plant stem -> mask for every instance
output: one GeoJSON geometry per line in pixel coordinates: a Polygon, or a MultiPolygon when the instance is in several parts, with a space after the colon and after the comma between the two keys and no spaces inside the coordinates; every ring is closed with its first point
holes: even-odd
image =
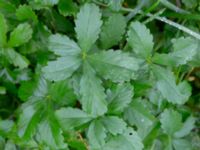
{"type": "Polygon", "coordinates": [[[94,0],[92,1],[98,5],[105,7],[109,6],[101,2],[94,0]]]}
{"type": "Polygon", "coordinates": [[[145,10],[144,14],[141,15],[136,19],[139,20],[147,14],[154,10],[159,4],[160,2],[160,0],[157,0],[153,5],[146,10],[145,10]]]}
{"type": "MultiPolygon", "coordinates": [[[[200,34],[191,30],[188,28],[182,25],[177,23],[170,20],[165,17],[154,16],[156,15],[149,13],[145,16],[152,17],[157,20],[161,21],[170,25],[188,34],[199,40],[200,40],[200,34]]],[[[138,14],[142,14],[143,13],[142,11],[138,11],[138,14]]],[[[128,11],[131,11],[131,10],[132,9],[128,9],[128,11]]],[[[135,11],[136,10],[132,10],[134,13],[135,11]]]]}
{"type": "MultiPolygon", "coordinates": [[[[146,0],[142,0],[137,6],[135,9],[131,9],[134,11],[130,11],[132,12],[128,14],[126,18],[126,20],[127,22],[131,20],[137,13],[138,15],[138,13],[147,1],[146,0]]],[[[130,10],[129,8],[128,10],[130,10]]]]}
{"type": "Polygon", "coordinates": [[[157,17],[164,13],[165,9],[163,9],[157,12],[151,17],[150,17],[143,22],[144,24],[148,24],[147,23],[152,21],[153,20],[157,18],[155,17],[157,17]]]}
{"type": "Polygon", "coordinates": [[[166,7],[176,12],[181,13],[189,13],[189,12],[178,7],[172,3],[167,0],[161,0],[160,2],[166,7]]]}

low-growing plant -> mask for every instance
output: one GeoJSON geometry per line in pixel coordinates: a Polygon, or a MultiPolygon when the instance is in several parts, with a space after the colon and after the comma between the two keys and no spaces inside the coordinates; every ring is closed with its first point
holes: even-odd
{"type": "Polygon", "coordinates": [[[0,0],[0,149],[12,150],[125,150],[200,150],[200,103],[199,98],[200,82],[200,51],[199,42],[200,38],[199,29],[199,2],[195,0],[188,1],[184,0],[173,2],[165,0],[149,1],[142,0],[135,1],[125,0],[5,0],[0,0]]]}

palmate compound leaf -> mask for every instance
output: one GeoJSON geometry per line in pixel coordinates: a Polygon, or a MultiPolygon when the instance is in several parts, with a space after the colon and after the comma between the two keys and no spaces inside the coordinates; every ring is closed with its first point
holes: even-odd
{"type": "Polygon", "coordinates": [[[100,32],[100,28],[102,24],[101,18],[101,14],[99,9],[96,5],[92,4],[85,4],[85,5],[81,7],[80,11],[77,16],[77,18],[75,21],[76,26],[75,29],[77,36],[78,42],[80,46],[83,51],[89,51],[91,47],[95,42],[98,38],[98,36],[100,32]]]}
{"type": "Polygon", "coordinates": [[[51,98],[59,105],[64,106],[62,105],[73,106],[76,102],[77,98],[76,95],[75,95],[73,90],[70,86],[68,82],[69,81],[59,81],[61,82],[56,82],[51,85],[48,91],[49,95],[51,95],[51,98]]]}
{"type": "Polygon", "coordinates": [[[149,29],[147,29],[145,25],[139,22],[132,22],[129,29],[128,33],[128,37],[127,39],[128,43],[132,48],[135,53],[139,56],[146,59],[147,57],[148,59],[151,55],[154,44],[153,41],[153,37],[150,32],[149,29]]]}
{"type": "Polygon", "coordinates": [[[7,41],[6,32],[7,34],[7,26],[6,21],[3,15],[0,13],[0,48],[5,46],[5,45],[7,41]]]}
{"type": "Polygon", "coordinates": [[[48,113],[48,118],[44,120],[41,121],[38,125],[38,130],[37,135],[36,135],[38,140],[42,141],[41,143],[45,144],[47,146],[52,148],[53,149],[65,149],[67,146],[68,145],[64,143],[64,138],[62,134],[63,132],[60,127],[60,126],[53,113],[48,113]]]}
{"type": "Polygon", "coordinates": [[[102,147],[105,143],[105,139],[107,136],[107,132],[111,133],[113,135],[121,134],[125,131],[126,127],[126,123],[121,119],[117,117],[113,116],[107,116],[100,118],[95,118],[94,116],[90,115],[79,109],[69,107],[67,108],[62,108],[56,111],[56,117],[64,130],[72,130],[82,126],[90,122],[87,132],[87,136],[89,140],[90,145],[92,149],[101,149],[102,147]]]}
{"type": "Polygon", "coordinates": [[[124,133],[117,136],[115,136],[109,139],[109,140],[105,145],[103,148],[103,150],[117,150],[115,149],[124,150],[142,150],[144,146],[143,147],[142,141],[139,136],[138,136],[136,131],[135,131],[131,128],[127,128],[124,132],[124,133]]]}
{"type": "Polygon", "coordinates": [[[43,71],[45,77],[50,80],[58,81],[66,79],[71,76],[74,71],[79,68],[79,67],[81,63],[81,59],[79,56],[79,55],[81,51],[77,44],[72,40],[71,40],[66,36],[58,34],[54,34],[56,35],[51,35],[49,38],[49,50],[53,52],[57,55],[62,56],[57,59],[58,60],[52,61],[51,61],[47,64],[48,65],[41,70],[43,71]]]}
{"type": "Polygon", "coordinates": [[[104,88],[101,84],[102,82],[96,75],[94,70],[86,60],[84,63],[83,70],[83,74],[81,78],[80,85],[80,93],[82,96],[80,100],[83,110],[95,116],[102,115],[106,112],[107,112],[107,107],[106,96],[104,92],[104,88]]]}
{"type": "Polygon", "coordinates": [[[122,83],[124,84],[119,84],[114,88],[110,90],[107,92],[108,94],[108,111],[109,114],[119,114],[123,112],[124,110],[132,100],[133,94],[133,86],[129,83],[122,83]]]}
{"type": "Polygon", "coordinates": [[[164,98],[166,98],[167,101],[172,103],[175,104],[183,104],[187,101],[191,94],[191,88],[189,84],[185,81],[182,82],[177,85],[176,84],[175,78],[173,74],[170,70],[164,68],[157,65],[153,65],[152,68],[153,72],[157,78],[157,89],[160,91],[164,98]]]}
{"type": "Polygon", "coordinates": [[[115,136],[123,133],[126,129],[126,124],[121,118],[114,116],[106,116],[99,119],[95,119],[90,125],[87,132],[87,136],[89,140],[90,145],[92,149],[102,149],[103,145],[105,144],[105,140],[107,136],[107,133],[110,133],[115,136]]]}
{"type": "Polygon", "coordinates": [[[160,120],[161,122],[161,126],[164,132],[169,135],[172,136],[173,136],[175,132],[179,131],[182,127],[183,126],[182,122],[182,118],[181,113],[180,115],[177,111],[170,109],[165,109],[163,113],[162,112],[160,120]]]}
{"type": "Polygon", "coordinates": [[[40,98],[45,100],[47,97],[51,99],[53,101],[51,102],[56,102],[57,105],[72,105],[76,100],[75,94],[74,94],[72,89],[70,87],[68,81],[63,81],[51,83],[43,79],[45,78],[41,78],[38,82],[33,81],[25,82],[25,84],[22,84],[20,94],[23,98],[27,97],[27,99],[22,99],[25,101],[30,100],[29,96],[32,99],[40,98]],[[27,94],[27,90],[29,90],[32,92],[27,94]]]}
{"type": "Polygon", "coordinates": [[[115,14],[112,14],[104,24],[102,27],[102,31],[100,35],[100,40],[101,44],[104,49],[107,49],[113,46],[119,44],[117,43],[121,40],[123,33],[124,35],[126,25],[126,21],[124,16],[118,13],[113,13],[115,14]]]}
{"type": "Polygon", "coordinates": [[[107,51],[102,51],[98,53],[93,54],[89,56],[88,55],[88,59],[91,64],[99,75],[100,75],[105,79],[109,79],[113,81],[114,82],[121,82],[128,81],[131,79],[137,78],[136,77],[136,73],[139,68],[139,60],[129,55],[129,53],[123,53],[122,51],[118,50],[116,51],[111,50],[107,51]]]}
{"type": "Polygon", "coordinates": [[[55,118],[52,114],[51,119],[51,120],[47,119],[44,115],[42,108],[36,108],[36,104],[24,107],[23,111],[20,115],[20,118],[18,124],[18,134],[21,139],[28,141],[30,141],[35,134],[38,135],[42,134],[44,136],[39,136],[36,138],[40,138],[39,143],[44,143],[53,149],[62,148],[66,146],[63,141],[62,132],[62,130],[58,126],[56,127],[52,125],[56,123],[54,122],[52,122],[52,118],[55,118]],[[41,132],[41,127],[42,129],[44,125],[45,127],[45,131],[44,128],[41,132]],[[42,122],[40,121],[43,120],[42,122]]]}
{"type": "MultiPolygon", "coordinates": [[[[54,88],[54,85],[52,88],[51,84],[42,78],[40,78],[34,91],[32,95],[27,102],[22,105],[21,109],[22,113],[21,112],[18,124],[18,135],[23,139],[27,141],[31,140],[33,135],[35,135],[38,140],[40,144],[44,144],[47,145],[53,149],[57,149],[66,148],[67,145],[64,142],[63,136],[62,135],[62,131],[58,123],[54,114],[53,103],[53,101],[57,101],[52,99],[51,98],[51,94],[48,90],[54,88]]],[[[57,92],[55,87],[54,93],[55,92],[57,92]]]]}
{"type": "Polygon", "coordinates": [[[8,45],[11,47],[17,47],[27,42],[31,39],[33,31],[31,27],[28,23],[23,23],[21,24],[20,24],[11,32],[9,42],[8,40],[8,45]]]}
{"type": "Polygon", "coordinates": [[[189,37],[183,38],[185,37],[183,37],[176,39],[172,40],[173,46],[173,51],[167,54],[160,54],[156,53],[153,57],[153,62],[156,63],[164,65],[176,67],[180,65],[183,65],[192,60],[196,53],[197,53],[198,43],[197,41],[189,37]]]}

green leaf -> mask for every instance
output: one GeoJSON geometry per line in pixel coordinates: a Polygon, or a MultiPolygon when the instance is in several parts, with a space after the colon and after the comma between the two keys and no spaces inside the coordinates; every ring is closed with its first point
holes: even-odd
{"type": "Polygon", "coordinates": [[[116,88],[112,90],[108,93],[108,98],[107,98],[109,103],[108,106],[108,113],[113,114],[118,114],[123,112],[124,110],[132,100],[133,94],[133,87],[132,85],[128,83],[123,83],[125,84],[118,84],[116,88]]]}
{"type": "Polygon", "coordinates": [[[106,95],[105,95],[103,86],[100,84],[102,83],[100,79],[96,76],[95,72],[88,62],[86,60],[83,67],[83,74],[81,78],[80,85],[80,93],[82,96],[80,101],[82,105],[83,110],[95,116],[102,115],[106,112],[107,112],[107,108],[106,95]]]}
{"type": "Polygon", "coordinates": [[[160,54],[156,53],[153,58],[153,62],[164,65],[172,66],[176,67],[180,65],[183,65],[192,60],[195,55],[196,55],[197,51],[198,45],[197,41],[189,37],[186,38],[182,37],[178,39],[175,39],[171,42],[173,42],[173,49],[174,51],[167,54],[160,54]]]}
{"type": "Polygon", "coordinates": [[[32,105],[24,107],[23,111],[21,112],[18,124],[18,133],[19,137],[23,138],[25,140],[29,140],[33,134],[34,134],[36,129],[36,125],[37,125],[41,117],[41,112],[39,110],[35,110],[33,106],[32,105]]]}
{"type": "Polygon", "coordinates": [[[101,14],[99,9],[96,5],[92,4],[85,4],[85,5],[81,7],[80,11],[77,16],[77,18],[75,22],[76,26],[75,29],[77,36],[78,41],[82,50],[85,51],[89,51],[92,46],[98,38],[98,36],[100,32],[100,28],[102,24],[101,18],[101,14]]]}
{"type": "Polygon", "coordinates": [[[37,99],[35,100],[45,99],[48,93],[48,89],[50,85],[49,86],[49,82],[46,81],[43,77],[43,76],[39,77],[38,76],[37,84],[36,88],[35,88],[31,97],[29,98],[32,100],[37,99]]]}
{"type": "Polygon", "coordinates": [[[36,3],[43,6],[52,6],[58,4],[59,0],[35,0],[36,3]]]}
{"type": "Polygon", "coordinates": [[[181,114],[178,113],[178,112],[171,109],[165,109],[163,113],[162,112],[160,120],[161,122],[161,126],[164,132],[167,134],[171,136],[173,136],[175,132],[179,131],[182,127],[183,126],[182,122],[182,118],[181,114]]]}
{"type": "Polygon", "coordinates": [[[130,26],[130,28],[128,32],[128,40],[127,38],[128,43],[132,48],[135,53],[139,56],[146,59],[150,57],[152,54],[153,47],[154,45],[153,41],[153,37],[150,32],[150,30],[146,28],[146,26],[139,22],[132,22],[130,26]]]}
{"type": "Polygon", "coordinates": [[[182,38],[174,39],[172,40],[173,46],[174,51],[172,55],[173,57],[177,57],[177,61],[179,60],[179,62],[177,62],[177,65],[178,65],[181,64],[179,65],[185,64],[189,61],[192,60],[193,56],[196,54],[198,46],[198,42],[196,40],[189,37],[183,38],[185,37],[180,37],[182,38]]]}
{"type": "Polygon", "coordinates": [[[136,124],[138,128],[143,128],[144,130],[144,128],[152,125],[154,121],[155,118],[154,117],[150,112],[143,102],[143,100],[139,98],[138,99],[134,99],[132,103],[128,106],[130,107],[126,109],[127,111],[127,115],[130,116],[126,118],[128,119],[130,124],[132,125],[136,124]]]}
{"type": "Polygon", "coordinates": [[[113,46],[118,44],[118,43],[122,38],[123,35],[125,31],[126,25],[125,17],[122,15],[118,13],[115,13],[111,15],[102,27],[102,31],[100,35],[100,40],[101,44],[104,49],[107,49],[113,46]]]}
{"type": "Polygon", "coordinates": [[[68,142],[69,147],[74,149],[75,150],[87,150],[87,147],[85,146],[87,146],[84,142],[86,141],[76,140],[78,139],[71,140],[71,138],[68,142]]]}
{"type": "Polygon", "coordinates": [[[173,145],[175,149],[176,150],[192,150],[193,148],[192,147],[192,143],[191,145],[190,141],[183,139],[174,139],[173,141],[173,145]]]}
{"type": "Polygon", "coordinates": [[[0,120],[0,134],[2,134],[2,135],[7,133],[10,132],[14,125],[14,122],[11,120],[0,120]]]}
{"type": "Polygon", "coordinates": [[[115,11],[119,11],[120,10],[122,6],[122,2],[124,2],[124,0],[109,0],[109,3],[108,4],[111,9],[115,11]]]}
{"type": "Polygon", "coordinates": [[[171,56],[171,53],[167,54],[162,53],[164,54],[155,53],[155,54],[152,59],[152,60],[154,63],[168,66],[176,66],[177,62],[176,57],[171,56]]]}
{"type": "Polygon", "coordinates": [[[190,8],[195,8],[198,4],[198,0],[183,0],[181,1],[186,7],[192,9],[190,8]]]}
{"type": "Polygon", "coordinates": [[[0,3],[0,12],[6,16],[11,16],[15,13],[16,9],[14,4],[10,2],[5,0],[1,0],[0,3]]]}
{"type": "Polygon", "coordinates": [[[27,42],[31,39],[32,35],[32,31],[33,33],[31,26],[27,23],[22,23],[24,24],[19,24],[11,33],[10,38],[8,42],[9,46],[13,47],[17,47],[27,42]]]}
{"type": "Polygon", "coordinates": [[[49,37],[49,44],[48,46],[50,51],[54,52],[56,55],[63,56],[78,56],[81,52],[81,50],[77,44],[72,40],[67,37],[67,36],[59,34],[54,34],[49,37]]]}
{"type": "Polygon", "coordinates": [[[59,57],[57,60],[48,62],[47,66],[42,69],[43,72],[46,79],[54,81],[57,81],[64,80],[70,77],[73,73],[75,71],[78,69],[81,63],[81,59],[77,57],[71,56],[66,56],[64,57],[59,57]]]}
{"type": "Polygon", "coordinates": [[[51,35],[49,38],[49,50],[60,56],[57,60],[48,62],[47,66],[42,69],[43,72],[45,77],[50,80],[58,81],[66,79],[72,75],[74,71],[76,71],[79,67],[81,63],[81,59],[79,56],[81,50],[75,42],[71,40],[66,36],[58,34],[54,34],[56,35],[51,35]]]}
{"type": "Polygon", "coordinates": [[[5,94],[6,94],[6,88],[1,86],[0,87],[0,95],[5,94]]]}
{"type": "Polygon", "coordinates": [[[158,80],[157,83],[157,89],[160,91],[164,98],[166,98],[168,102],[170,102],[174,104],[183,104],[187,101],[191,94],[191,89],[187,82],[182,82],[178,85],[176,85],[175,78],[173,74],[170,70],[162,68],[162,67],[155,65],[152,68],[154,73],[158,80]]]}
{"type": "Polygon", "coordinates": [[[58,104],[62,106],[65,105],[74,105],[76,103],[76,99],[77,99],[73,91],[69,86],[69,83],[66,81],[59,81],[61,82],[56,82],[51,85],[48,91],[48,93],[51,98],[52,99],[58,104]]]}
{"type": "Polygon", "coordinates": [[[163,148],[160,148],[156,143],[159,141],[156,139],[158,135],[160,132],[160,122],[156,121],[155,121],[153,125],[151,125],[153,126],[149,128],[148,133],[144,136],[146,137],[141,138],[143,139],[143,144],[144,144],[146,149],[151,148],[151,149],[155,148],[155,150],[159,150],[163,148]]]}
{"type": "Polygon", "coordinates": [[[187,100],[186,101],[188,100],[192,93],[192,89],[190,84],[186,81],[183,81],[179,83],[178,86],[179,91],[182,93],[187,100]]]}
{"type": "Polygon", "coordinates": [[[14,141],[9,140],[9,142],[8,140],[5,146],[4,150],[17,150],[16,145],[12,142],[14,141]]]}
{"type": "Polygon", "coordinates": [[[21,100],[23,101],[27,101],[28,99],[32,94],[34,90],[35,86],[35,82],[31,81],[27,82],[29,81],[25,82],[23,82],[20,86],[18,91],[18,95],[21,100]]]}
{"type": "Polygon", "coordinates": [[[38,139],[39,139],[39,143],[44,143],[54,149],[65,148],[66,146],[67,145],[63,143],[64,139],[62,135],[62,132],[59,125],[55,119],[53,113],[51,109],[47,108],[43,108],[43,112],[44,112],[44,110],[49,114],[45,114],[50,116],[47,117],[47,116],[44,117],[49,119],[44,119],[44,120],[40,122],[41,118],[41,115],[44,115],[44,113],[41,113],[42,111],[41,109],[35,110],[33,109],[36,109],[31,106],[27,106],[29,107],[25,107],[25,109],[21,115],[19,123],[19,135],[25,140],[29,140],[31,136],[35,135],[35,131],[38,139]]]}
{"type": "Polygon", "coordinates": [[[84,124],[88,123],[92,118],[91,116],[81,110],[73,108],[62,108],[58,110],[57,110],[55,114],[60,124],[63,129],[68,130],[73,129],[79,127],[84,124]]]}
{"type": "Polygon", "coordinates": [[[180,138],[184,137],[184,136],[188,135],[195,126],[195,118],[192,116],[188,117],[187,119],[183,124],[182,128],[178,131],[175,133],[175,137],[180,138]]]}
{"type": "MultiPolygon", "coordinates": [[[[172,142],[172,137],[171,137],[167,135],[162,135],[161,137],[161,141],[159,142],[163,142],[159,145],[161,145],[160,149],[169,150],[173,150],[173,144],[172,146],[173,142],[172,144],[173,140],[172,142]]],[[[154,146],[154,147],[158,147],[156,146],[158,145],[154,146]]]]}
{"type": "Polygon", "coordinates": [[[23,81],[18,91],[18,95],[22,101],[27,101],[29,97],[33,96],[32,95],[37,97],[39,96],[43,97],[48,96],[51,100],[55,101],[58,105],[72,105],[74,104],[76,100],[76,96],[74,94],[67,81],[63,81],[52,83],[50,84],[46,82],[42,82],[40,83],[40,87],[38,91],[35,90],[36,86],[36,85],[35,81],[25,81],[24,83],[23,81]],[[35,93],[34,95],[32,94],[35,93]]]}
{"type": "Polygon", "coordinates": [[[53,114],[47,114],[50,115],[48,120],[43,120],[38,126],[38,135],[37,137],[40,141],[40,143],[45,143],[45,144],[53,149],[62,149],[66,148],[67,145],[64,142],[64,137],[62,135],[62,131],[57,121],[54,117],[53,114]]]}
{"type": "MultiPolygon", "coordinates": [[[[40,111],[41,111],[41,109],[40,107],[36,107],[36,104],[38,103],[33,103],[29,102],[28,100],[28,102],[23,104],[21,108],[22,112],[21,111],[20,116],[18,124],[18,135],[22,138],[26,140],[29,140],[33,135],[35,133],[36,127],[39,122],[41,118],[41,114],[42,115],[40,111]],[[29,104],[31,103],[31,105],[29,104]]],[[[35,100],[34,97],[33,99],[35,100]]]]}
{"type": "MultiPolygon", "coordinates": [[[[36,138],[39,143],[52,149],[61,149],[66,148],[67,145],[64,143],[64,139],[62,133],[62,131],[58,122],[55,117],[54,112],[54,107],[53,102],[55,97],[51,96],[53,95],[51,89],[56,89],[53,83],[47,82],[44,78],[40,77],[37,82],[38,82],[32,95],[27,102],[22,105],[21,110],[22,111],[18,124],[18,133],[22,140],[30,141],[33,136],[36,138]]],[[[54,93],[58,91],[54,90],[54,93]]]]}
{"type": "Polygon", "coordinates": [[[101,119],[101,123],[102,122],[104,126],[107,131],[114,135],[120,134],[124,133],[123,132],[126,128],[126,124],[121,118],[113,116],[107,116],[109,117],[104,117],[101,119]]]}
{"type": "MultiPolygon", "coordinates": [[[[0,0],[0,150],[27,150],[31,149],[40,150],[172,150],[200,150],[199,121],[199,115],[200,95],[198,91],[200,87],[200,42],[192,37],[200,39],[199,29],[200,24],[194,20],[200,20],[200,3],[198,2],[190,8],[186,6],[184,0],[179,0],[182,4],[181,9],[171,0],[158,0],[154,1],[140,0],[33,0],[0,0]],[[174,10],[179,10],[186,13],[181,14],[174,12],[160,10],[160,4],[174,10]],[[169,17],[182,24],[174,22],[164,17],[169,17]],[[187,33],[193,37],[183,35],[187,33]],[[172,30],[171,26],[177,27],[172,30]],[[146,24],[149,20],[152,23],[146,24]],[[155,39],[155,47],[153,42],[155,39]]],[[[187,4],[195,0],[188,0],[187,4]]]]}
{"type": "Polygon", "coordinates": [[[5,56],[8,60],[9,62],[15,66],[21,68],[19,69],[27,68],[29,64],[30,63],[28,59],[19,53],[15,51],[15,50],[11,48],[8,48],[3,50],[5,56]]]}
{"type": "Polygon", "coordinates": [[[101,148],[105,143],[106,134],[105,129],[102,123],[98,120],[94,120],[90,125],[88,129],[87,136],[92,149],[101,149],[101,148]]]}
{"type": "Polygon", "coordinates": [[[76,11],[77,13],[78,8],[76,4],[77,3],[75,3],[71,0],[60,0],[58,4],[58,9],[61,15],[62,14],[64,16],[75,15],[76,11]]]}
{"type": "Polygon", "coordinates": [[[50,92],[49,89],[52,85],[41,77],[40,77],[38,81],[37,85],[32,95],[27,102],[22,104],[20,118],[18,124],[18,134],[21,138],[23,140],[30,141],[33,136],[36,137],[40,144],[44,144],[53,149],[56,149],[65,148],[66,146],[63,141],[64,140],[61,129],[54,115],[54,108],[52,98],[49,92],[50,92]]]}
{"type": "Polygon", "coordinates": [[[6,32],[7,34],[7,26],[6,21],[3,15],[1,13],[0,15],[0,48],[5,46],[7,41],[6,32]]]}
{"type": "Polygon", "coordinates": [[[127,53],[123,53],[123,52],[119,50],[117,51],[110,50],[108,51],[102,51],[98,53],[88,56],[88,58],[92,65],[94,67],[98,74],[99,74],[105,79],[109,79],[113,81],[114,82],[121,82],[128,81],[131,79],[137,78],[136,77],[136,72],[139,68],[138,64],[138,60],[136,58],[132,57],[127,53]]]}
{"type": "Polygon", "coordinates": [[[31,19],[31,20],[35,22],[33,23],[37,23],[38,21],[38,20],[37,16],[30,6],[26,5],[20,5],[16,11],[16,15],[18,19],[18,20],[23,21],[31,19]]]}
{"type": "Polygon", "coordinates": [[[5,140],[1,135],[0,137],[0,149],[4,149],[5,144],[5,140]]]}
{"type": "Polygon", "coordinates": [[[103,149],[104,150],[117,150],[115,149],[124,150],[142,150],[143,148],[144,147],[140,138],[134,130],[130,128],[128,128],[124,133],[123,135],[119,135],[112,138],[107,142],[103,149]]]}
{"type": "Polygon", "coordinates": [[[134,99],[133,101],[129,106],[124,112],[124,119],[128,121],[130,125],[136,125],[136,126],[138,129],[138,133],[140,136],[141,137],[145,137],[151,127],[155,121],[156,120],[154,116],[150,113],[150,110],[146,106],[143,99],[137,98],[139,99],[134,99]]]}
{"type": "Polygon", "coordinates": [[[163,97],[160,91],[158,91],[155,87],[149,91],[148,96],[149,99],[151,103],[157,106],[158,106],[159,109],[161,109],[165,106],[163,105],[167,103],[163,97]]]}

